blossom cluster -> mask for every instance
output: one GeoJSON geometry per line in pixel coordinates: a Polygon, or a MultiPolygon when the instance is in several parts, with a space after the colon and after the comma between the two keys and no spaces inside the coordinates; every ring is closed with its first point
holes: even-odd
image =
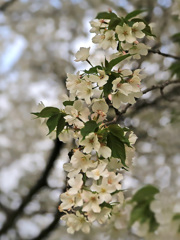
{"type": "MultiPolygon", "coordinates": [[[[122,172],[128,169],[131,164],[135,151],[134,144],[137,138],[133,132],[128,129],[116,124],[116,117],[110,121],[109,116],[110,110],[113,109],[116,114],[123,103],[128,103],[133,104],[142,94],[140,86],[142,77],[141,69],[113,68],[125,59],[139,59],[141,55],[147,55],[149,47],[140,41],[147,36],[153,36],[149,25],[144,21],[138,18],[134,18],[140,11],[128,14],[125,18],[120,18],[115,14],[111,12],[98,14],[97,19],[90,22],[91,28],[90,32],[97,34],[92,39],[93,43],[97,44],[105,50],[110,48],[117,49],[117,53],[110,57],[110,60],[106,57],[101,65],[93,66],[89,60],[90,52],[90,48],[81,48],[75,55],[75,61],[87,61],[91,66],[89,70],[80,71],[75,74],[67,74],[66,86],[70,96],[64,96],[63,109],[47,107],[38,113],[34,113],[37,117],[48,118],[46,123],[49,129],[49,134],[55,132],[57,137],[62,141],[66,143],[71,139],[75,140],[76,147],[72,149],[69,163],[64,164],[64,169],[67,173],[67,188],[65,192],[60,195],[61,203],[58,210],[64,213],[61,219],[65,221],[68,228],[67,231],[72,234],[76,231],[82,230],[85,233],[89,233],[92,222],[97,222],[101,224],[107,223],[117,229],[124,229],[130,220],[131,225],[135,224],[141,226],[143,223],[138,221],[140,216],[133,216],[134,213],[140,206],[143,217],[147,218],[144,211],[148,209],[150,218],[147,222],[147,232],[153,226],[157,227],[162,216],[156,210],[156,200],[152,201],[154,194],[158,191],[151,186],[148,188],[150,199],[149,203],[146,198],[139,200],[139,193],[132,198],[132,202],[137,204],[130,214],[126,209],[123,191],[121,184],[123,177],[122,172]]],[[[141,192],[140,196],[145,196],[141,192]]]]}
{"type": "MultiPolygon", "coordinates": [[[[62,203],[59,207],[59,211],[63,211],[67,214],[61,218],[67,222],[69,233],[74,233],[74,231],[81,230],[87,234],[90,230],[90,224],[95,221],[99,222],[101,224],[106,222],[113,214],[115,209],[121,208],[124,200],[123,192],[121,190],[121,182],[123,178],[122,174],[119,172],[122,167],[121,161],[117,158],[111,157],[111,149],[104,144],[106,143],[100,143],[98,137],[100,138],[100,135],[93,133],[89,133],[85,139],[79,141],[82,147],[79,146],[77,149],[73,149],[73,154],[69,163],[64,164],[64,168],[68,173],[67,177],[69,178],[68,183],[68,188],[66,192],[61,194],[61,199],[62,203]]],[[[129,155],[130,160],[133,155],[134,149],[127,146],[126,150],[129,155]]],[[[133,134],[128,138],[133,144],[135,138],[133,134]]]]}
{"type": "Polygon", "coordinates": [[[146,29],[146,25],[143,21],[137,22],[131,22],[127,23],[127,21],[124,21],[119,19],[119,24],[117,25],[112,25],[115,26],[111,28],[112,24],[110,25],[111,21],[108,19],[97,19],[90,22],[92,28],[91,28],[90,32],[97,34],[93,37],[92,42],[94,43],[105,50],[109,48],[116,49],[119,51],[116,55],[122,55],[127,53],[131,54],[134,59],[140,59],[141,55],[145,56],[146,55],[148,54],[148,49],[150,49],[150,47],[139,41],[141,40],[145,37],[145,33],[142,31],[146,29]]]}
{"type": "MultiPolygon", "coordinates": [[[[66,124],[59,136],[60,141],[67,141],[68,137],[73,137],[76,141],[77,148],[73,149],[71,158],[69,163],[65,164],[64,168],[67,173],[68,183],[66,192],[61,194],[61,203],[58,209],[66,214],[61,219],[66,221],[69,233],[73,233],[81,229],[84,233],[89,233],[92,222],[96,221],[100,224],[104,223],[117,214],[124,203],[124,199],[123,192],[121,188],[121,182],[123,178],[122,173],[122,168],[128,168],[134,155],[134,149],[133,145],[136,140],[136,136],[128,129],[124,129],[118,125],[108,123],[108,113],[110,108],[120,109],[121,103],[135,103],[135,99],[142,95],[140,87],[141,79],[144,77],[140,74],[141,70],[137,69],[133,71],[129,69],[123,69],[113,70],[114,66],[125,58],[129,57],[131,53],[129,54],[124,53],[124,56],[116,56],[117,61],[109,61],[105,60],[105,65],[92,66],[90,69],[76,74],[67,74],[66,86],[69,91],[69,97],[65,97],[64,106],[65,120],[66,124]]],[[[103,49],[111,48],[117,48],[117,41],[113,32],[106,30],[108,21],[105,20],[91,21],[92,31],[98,34],[93,38],[93,42],[98,42],[103,49]],[[101,31],[102,25],[104,29],[101,31]]],[[[140,31],[146,26],[140,22],[132,26],[133,31],[125,25],[123,25],[124,31],[128,31],[130,37],[122,38],[121,33],[121,26],[115,27],[119,32],[119,38],[122,42],[127,40],[127,42],[133,44],[137,37],[143,37],[146,35],[140,31]],[[137,33],[134,29],[137,28],[137,33]]],[[[88,59],[90,55],[90,48],[81,48],[75,55],[77,61],[86,61],[90,63],[88,59]]]]}

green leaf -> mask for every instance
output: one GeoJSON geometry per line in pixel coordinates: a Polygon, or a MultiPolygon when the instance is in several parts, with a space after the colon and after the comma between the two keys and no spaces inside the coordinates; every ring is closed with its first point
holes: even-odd
{"type": "Polygon", "coordinates": [[[171,36],[172,41],[174,42],[178,42],[180,45],[180,32],[178,33],[177,33],[171,36]]]}
{"type": "Polygon", "coordinates": [[[121,56],[114,59],[109,62],[107,67],[106,70],[107,73],[110,73],[112,68],[119,63],[132,55],[128,54],[127,54],[122,56],[121,56]]]}
{"type": "Polygon", "coordinates": [[[152,32],[150,27],[151,26],[147,25],[146,26],[142,31],[144,34],[145,32],[145,35],[156,37],[152,32]]]}
{"type": "Polygon", "coordinates": [[[65,106],[71,105],[72,106],[74,102],[75,101],[64,101],[63,104],[65,106]]]}
{"type": "Polygon", "coordinates": [[[150,201],[152,201],[154,199],[154,195],[160,192],[159,191],[156,187],[155,187],[152,185],[147,185],[136,192],[131,201],[134,202],[150,201]]]}
{"type": "Polygon", "coordinates": [[[175,61],[177,62],[172,63],[169,69],[171,71],[172,75],[172,76],[177,75],[178,79],[180,76],[180,61],[175,61]]]}
{"type": "Polygon", "coordinates": [[[86,121],[85,125],[81,130],[81,135],[83,136],[83,140],[89,133],[94,132],[95,132],[96,128],[97,130],[99,126],[95,121],[91,120],[87,122],[86,121]]]}
{"type": "Polygon", "coordinates": [[[124,136],[124,132],[123,128],[119,127],[117,124],[113,124],[108,127],[110,128],[108,128],[111,133],[118,138],[124,143],[130,147],[131,147],[130,144],[129,139],[124,136]]]}
{"type": "Polygon", "coordinates": [[[101,12],[97,14],[96,19],[108,19],[117,18],[117,15],[115,13],[111,12],[101,12]]]}
{"type": "Polygon", "coordinates": [[[108,97],[108,96],[111,92],[113,84],[112,86],[112,81],[117,77],[115,77],[111,75],[110,75],[108,80],[106,84],[103,86],[103,90],[105,98],[108,97]]]}
{"type": "Polygon", "coordinates": [[[46,123],[48,127],[49,131],[48,135],[55,129],[58,123],[58,121],[60,116],[61,115],[57,114],[52,116],[47,120],[47,123],[46,123]]]}
{"type": "Polygon", "coordinates": [[[45,107],[41,112],[37,113],[31,113],[37,116],[39,119],[39,117],[44,118],[46,118],[59,113],[61,111],[57,108],[53,107],[45,107]]]}
{"type": "Polygon", "coordinates": [[[112,18],[109,23],[108,28],[110,30],[115,30],[115,29],[117,25],[121,25],[122,23],[122,19],[120,18],[112,18]]]}
{"type": "Polygon", "coordinates": [[[109,132],[107,136],[107,146],[111,149],[112,153],[112,157],[119,158],[121,159],[121,163],[126,167],[127,167],[125,163],[126,156],[124,143],[121,141],[120,140],[120,139],[115,136],[110,132],[109,132]]]}
{"type": "Polygon", "coordinates": [[[56,136],[57,138],[58,136],[64,128],[65,124],[64,114],[60,113],[62,114],[59,114],[59,118],[57,123],[57,127],[56,136]]]}
{"type": "Polygon", "coordinates": [[[152,212],[150,208],[150,204],[147,202],[141,202],[134,206],[134,207],[131,212],[130,219],[130,226],[134,224],[134,222],[139,221],[142,225],[144,222],[148,222],[149,224],[149,230],[150,232],[154,232],[158,227],[159,225],[156,220],[154,212],[152,212]]]}
{"type": "Polygon", "coordinates": [[[105,68],[107,68],[109,63],[105,57],[105,68]]]}
{"type": "Polygon", "coordinates": [[[132,209],[130,219],[130,226],[134,224],[133,223],[144,218],[144,212],[146,212],[146,210],[147,206],[145,205],[138,205],[140,204],[137,205],[132,209]]]}
{"type": "Polygon", "coordinates": [[[180,213],[178,213],[173,216],[173,220],[180,220],[180,213]]]}
{"type": "Polygon", "coordinates": [[[85,73],[88,74],[92,74],[97,73],[97,69],[102,69],[102,66],[98,65],[98,66],[93,67],[88,70],[84,70],[85,73]]]}
{"type": "Polygon", "coordinates": [[[127,15],[125,18],[125,20],[128,20],[142,13],[143,12],[148,11],[146,10],[136,10],[134,11],[133,11],[128,14],[127,15]]]}
{"type": "Polygon", "coordinates": [[[160,224],[156,221],[155,214],[152,215],[154,216],[150,219],[149,228],[149,232],[155,232],[157,229],[159,225],[160,224]]]}
{"type": "Polygon", "coordinates": [[[103,207],[101,208],[106,207],[112,209],[114,207],[112,205],[106,202],[102,202],[104,203],[100,204],[100,207],[103,207]]]}

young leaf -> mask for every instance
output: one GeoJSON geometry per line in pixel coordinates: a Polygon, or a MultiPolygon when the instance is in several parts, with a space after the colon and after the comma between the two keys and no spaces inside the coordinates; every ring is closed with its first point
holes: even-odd
{"type": "Polygon", "coordinates": [[[98,125],[95,121],[91,120],[87,122],[86,121],[85,125],[81,130],[81,134],[83,137],[83,139],[90,133],[95,131],[99,126],[98,125]]]}
{"type": "Polygon", "coordinates": [[[112,18],[109,23],[108,29],[111,30],[115,30],[115,29],[117,25],[121,25],[122,23],[122,19],[118,18],[112,18]]]}
{"type": "Polygon", "coordinates": [[[42,111],[38,113],[31,113],[37,116],[38,117],[44,118],[51,117],[51,116],[59,113],[61,111],[57,108],[53,107],[44,107],[46,108],[42,109],[42,111]]]}
{"type": "Polygon", "coordinates": [[[124,130],[122,128],[115,124],[113,124],[109,126],[109,129],[112,134],[118,138],[124,143],[130,147],[130,143],[128,139],[128,137],[127,139],[124,135],[124,130]]]}
{"type": "Polygon", "coordinates": [[[173,220],[180,220],[180,213],[176,213],[173,217],[173,220]]]}
{"type": "Polygon", "coordinates": [[[154,232],[157,229],[159,225],[156,220],[154,212],[151,211],[150,207],[150,203],[149,203],[145,201],[143,202],[141,202],[135,205],[131,212],[130,219],[130,226],[132,226],[134,222],[139,221],[142,225],[142,223],[147,222],[149,223],[149,230],[150,232],[154,232]]]}
{"type": "Polygon", "coordinates": [[[111,12],[101,12],[97,14],[96,19],[108,19],[117,18],[117,15],[115,13],[111,12]]]}
{"type": "Polygon", "coordinates": [[[159,191],[156,187],[155,187],[152,185],[147,185],[136,192],[131,201],[134,202],[150,201],[152,201],[154,199],[154,195],[160,192],[159,191]]]}
{"type": "Polygon", "coordinates": [[[65,106],[71,105],[72,106],[74,102],[75,101],[64,101],[63,104],[65,106]]]}
{"type": "Polygon", "coordinates": [[[48,135],[55,129],[58,123],[58,122],[60,115],[61,114],[57,114],[52,116],[47,120],[47,123],[46,123],[48,127],[49,131],[48,135]]]}
{"type": "Polygon", "coordinates": [[[128,14],[127,15],[125,18],[125,20],[128,20],[142,13],[143,12],[148,11],[146,10],[136,10],[134,11],[133,11],[128,14]]]}
{"type": "Polygon", "coordinates": [[[125,148],[124,144],[120,139],[115,136],[110,132],[109,132],[107,136],[107,146],[111,149],[112,153],[112,157],[119,158],[121,159],[121,163],[126,167],[127,167],[125,163],[126,157],[125,148]]]}
{"type": "Polygon", "coordinates": [[[98,66],[93,67],[88,70],[84,70],[84,71],[86,74],[90,74],[97,73],[97,69],[102,69],[102,66],[98,65],[98,66]]]}
{"type": "Polygon", "coordinates": [[[103,208],[104,207],[112,209],[114,207],[112,205],[106,202],[103,202],[103,203],[99,205],[103,208]]]}
{"type": "Polygon", "coordinates": [[[177,33],[171,36],[172,41],[174,42],[178,42],[180,45],[180,32],[178,33],[177,33]]]}
{"type": "Polygon", "coordinates": [[[146,210],[145,210],[147,206],[146,205],[142,205],[140,206],[139,204],[135,206],[131,212],[130,221],[130,226],[134,224],[133,223],[137,221],[142,219],[143,217],[144,219],[144,212],[146,212],[146,210]]]}
{"type": "Polygon", "coordinates": [[[132,55],[128,54],[127,54],[122,56],[121,56],[114,59],[109,62],[107,67],[106,70],[107,73],[110,73],[112,68],[119,63],[132,55]]]}
{"type": "Polygon", "coordinates": [[[106,84],[103,86],[103,90],[105,98],[108,97],[108,96],[111,92],[113,84],[112,86],[112,81],[116,78],[114,76],[110,75],[108,80],[106,84]]]}
{"type": "Polygon", "coordinates": [[[61,113],[59,116],[59,118],[57,124],[56,137],[58,137],[58,136],[63,129],[64,129],[65,123],[64,114],[61,113]]]}
{"type": "Polygon", "coordinates": [[[172,63],[169,69],[172,73],[172,76],[177,75],[178,79],[180,76],[180,61],[175,61],[177,62],[172,63]]]}
{"type": "Polygon", "coordinates": [[[152,32],[150,27],[151,26],[147,25],[146,26],[142,31],[144,34],[145,32],[145,35],[156,37],[152,32]]]}
{"type": "Polygon", "coordinates": [[[105,68],[107,68],[109,63],[105,57],[105,68]]]}

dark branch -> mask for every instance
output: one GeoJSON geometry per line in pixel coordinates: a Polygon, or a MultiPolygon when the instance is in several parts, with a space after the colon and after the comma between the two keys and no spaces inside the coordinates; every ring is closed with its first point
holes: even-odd
{"type": "MultiPolygon", "coordinates": [[[[144,94],[145,94],[151,91],[156,89],[160,89],[161,91],[167,86],[171,84],[180,84],[180,80],[168,80],[164,82],[164,83],[156,85],[154,85],[148,88],[141,92],[144,94]]],[[[126,113],[127,109],[131,106],[131,104],[127,104],[124,109],[120,112],[118,118],[123,114],[126,113]]]]}
{"type": "MultiPolygon", "coordinates": [[[[179,83],[180,85],[180,80],[169,80],[165,81],[166,82],[160,84],[154,85],[148,88],[141,92],[144,94],[145,94],[151,91],[156,89],[160,89],[161,93],[165,87],[172,84],[177,84],[179,83]]],[[[126,111],[133,105],[131,104],[127,104],[121,111],[117,111],[115,108],[116,113],[116,117],[113,120],[106,123],[105,124],[105,125],[109,125],[115,123],[119,121],[121,116],[126,113],[126,111]]],[[[138,99],[137,100],[138,102],[138,99]]]]}
{"type": "Polygon", "coordinates": [[[58,208],[54,216],[54,220],[43,230],[41,232],[38,236],[30,240],[40,240],[46,238],[44,237],[48,238],[47,237],[58,225],[60,218],[60,217],[64,215],[64,213],[58,211],[58,208]]]}
{"type": "Polygon", "coordinates": [[[23,210],[27,204],[31,201],[32,197],[42,188],[47,185],[47,179],[50,172],[53,167],[54,163],[59,155],[59,153],[63,146],[63,143],[61,142],[57,139],[55,142],[54,147],[49,157],[48,162],[44,171],[39,179],[36,183],[30,190],[28,194],[23,200],[20,206],[8,216],[6,221],[0,232],[0,234],[4,233],[10,228],[11,228],[15,221],[18,216],[22,214],[23,210]]]}
{"type": "MultiPolygon", "coordinates": [[[[30,240],[40,240],[46,237],[57,227],[60,219],[64,214],[63,212],[59,212],[58,207],[61,202],[61,200],[56,209],[56,211],[54,217],[54,219],[46,228],[42,230],[38,236],[30,240]]],[[[66,183],[64,187],[62,190],[62,192],[65,192],[66,190],[66,185],[67,187],[66,183]]]]}
{"type": "Polygon", "coordinates": [[[180,56],[176,56],[169,54],[163,53],[159,50],[156,50],[150,49],[149,52],[152,53],[161,55],[165,57],[174,58],[172,59],[180,60],[180,56]]]}
{"type": "MultiPolygon", "coordinates": [[[[136,114],[137,114],[144,109],[147,109],[147,107],[153,107],[155,106],[156,108],[162,99],[162,96],[159,96],[152,101],[148,102],[147,100],[143,99],[139,100],[133,105],[132,109],[133,110],[129,112],[128,117],[131,117],[135,115],[136,114]]],[[[179,96],[180,86],[179,88],[175,87],[174,86],[171,90],[166,93],[166,97],[171,98],[171,103],[172,101],[172,96],[179,96]]],[[[162,108],[160,109],[167,108],[167,106],[165,103],[164,107],[162,107],[162,104],[160,108],[162,108]]]]}
{"type": "Polygon", "coordinates": [[[12,1],[8,1],[4,3],[0,6],[0,11],[7,11],[5,10],[15,2],[18,0],[10,0],[12,1]]]}

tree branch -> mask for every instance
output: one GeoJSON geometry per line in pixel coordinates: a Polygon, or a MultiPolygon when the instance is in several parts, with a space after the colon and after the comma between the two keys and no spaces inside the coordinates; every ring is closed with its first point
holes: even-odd
{"type": "Polygon", "coordinates": [[[172,58],[178,60],[180,60],[180,57],[179,56],[175,56],[170,54],[163,53],[159,50],[157,50],[153,49],[155,50],[151,49],[147,51],[151,52],[150,53],[158,54],[163,56],[166,57],[172,58]]]}
{"type": "Polygon", "coordinates": [[[48,236],[52,231],[53,230],[58,226],[58,223],[60,219],[60,217],[64,215],[64,213],[63,212],[59,212],[58,207],[56,213],[55,211],[54,219],[46,228],[42,230],[38,236],[30,240],[40,240],[48,236]]]}
{"type": "MultiPolygon", "coordinates": [[[[161,95],[160,97],[159,95],[158,97],[153,100],[154,101],[148,102],[144,99],[139,100],[133,105],[132,110],[128,115],[128,117],[131,117],[135,115],[133,114],[137,114],[142,110],[148,108],[146,107],[151,107],[156,106],[156,108],[162,99],[161,95]]],[[[169,97],[176,95],[174,96],[179,96],[179,92],[180,88],[174,87],[165,95],[169,97]]],[[[166,106],[165,104],[163,108],[161,104],[161,109],[167,108],[167,104],[166,106]]]]}
{"type": "Polygon", "coordinates": [[[14,211],[9,214],[5,223],[0,231],[0,234],[4,233],[10,228],[11,228],[15,221],[18,216],[22,214],[22,212],[25,207],[31,200],[34,195],[43,187],[47,185],[47,179],[50,172],[54,164],[54,163],[59,155],[59,153],[62,148],[64,144],[57,139],[56,139],[54,144],[54,148],[53,148],[48,160],[48,162],[44,171],[39,179],[36,183],[30,190],[28,194],[23,200],[20,206],[14,211]]]}
{"type": "Polygon", "coordinates": [[[4,3],[0,6],[0,11],[6,11],[8,7],[12,5],[13,3],[17,1],[18,0],[10,0],[12,1],[8,1],[4,3]]]}
{"type": "MultiPolygon", "coordinates": [[[[180,85],[180,80],[168,80],[160,84],[154,85],[152,85],[152,86],[148,88],[141,92],[144,94],[145,94],[151,91],[156,89],[160,89],[161,91],[162,92],[165,87],[172,84],[177,84],[179,83],[180,85]]],[[[132,105],[133,104],[128,104],[120,111],[115,110],[116,114],[116,116],[113,120],[106,123],[105,124],[105,125],[109,125],[115,123],[119,121],[121,116],[126,113],[126,112],[132,105]]],[[[138,99],[137,100],[138,102],[138,99]]]]}

